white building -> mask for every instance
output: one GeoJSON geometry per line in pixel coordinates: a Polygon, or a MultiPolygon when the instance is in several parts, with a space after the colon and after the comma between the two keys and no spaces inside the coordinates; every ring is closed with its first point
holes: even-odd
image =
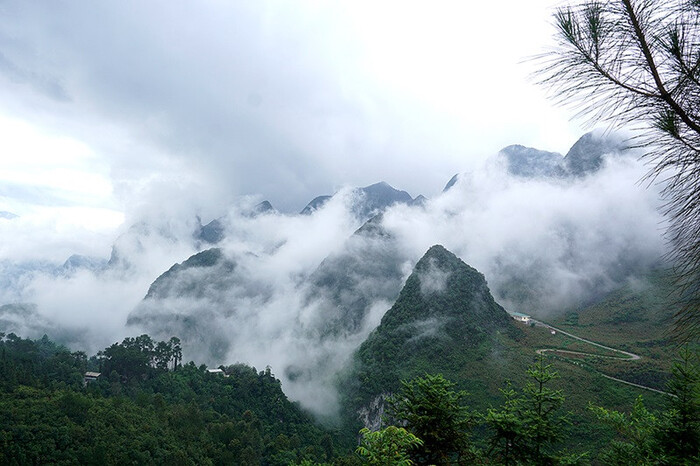
{"type": "Polygon", "coordinates": [[[511,317],[517,321],[527,324],[529,324],[532,320],[530,316],[522,313],[517,312],[514,312],[510,313],[511,317]]]}

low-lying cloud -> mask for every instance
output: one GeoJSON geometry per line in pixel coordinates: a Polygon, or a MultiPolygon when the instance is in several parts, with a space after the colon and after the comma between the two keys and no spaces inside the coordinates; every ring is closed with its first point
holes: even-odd
{"type": "MultiPolygon", "coordinates": [[[[495,299],[509,310],[544,315],[589,301],[647,270],[659,261],[664,249],[657,187],[639,186],[645,168],[632,157],[612,157],[597,174],[568,179],[527,179],[510,176],[499,164],[487,164],[462,175],[451,189],[419,206],[397,205],[386,210],[374,229],[354,233],[365,222],[353,213],[357,200],[347,187],[311,215],[288,215],[272,212],[251,216],[245,212],[254,199],[238,203],[221,218],[227,236],[219,243],[221,259],[206,266],[186,269],[162,290],[162,295],[144,300],[151,283],[171,266],[208,247],[194,238],[197,222],[190,214],[178,217],[177,208],[145,219],[116,239],[110,264],[99,270],[81,269],[58,274],[56,259],[46,268],[21,270],[22,252],[34,257],[28,245],[1,263],[17,272],[14,281],[3,278],[1,295],[5,301],[35,303],[35,332],[45,331],[48,321],[63,334],[72,346],[94,352],[126,336],[146,331],[161,339],[176,335],[183,339],[185,356],[212,365],[246,362],[260,368],[270,365],[289,396],[318,413],[329,414],[338,406],[334,386],[336,374],[388,310],[413,266],[431,245],[440,243],[485,275],[495,299]]],[[[445,277],[430,273],[420,280],[425,293],[439,292],[444,287],[445,277]]],[[[18,319],[4,318],[0,307],[0,321],[15,326],[18,319]]],[[[16,329],[34,337],[40,336],[26,326],[16,329]]],[[[435,326],[426,324],[423,333],[431,333],[435,326]]]]}

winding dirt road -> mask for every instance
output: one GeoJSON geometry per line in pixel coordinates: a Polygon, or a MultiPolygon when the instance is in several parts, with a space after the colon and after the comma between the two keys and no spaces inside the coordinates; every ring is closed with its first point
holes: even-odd
{"type": "MultiPolygon", "coordinates": [[[[586,339],[552,326],[543,322],[532,319],[530,320],[537,326],[541,326],[553,331],[555,331],[572,338],[591,345],[607,350],[624,355],[624,357],[620,356],[599,355],[599,354],[551,348],[544,348],[536,350],[536,353],[541,355],[547,352],[592,356],[602,358],[630,361],[640,360],[641,356],[636,354],[624,351],[603,345],[586,339]]],[[[673,394],[650,387],[634,383],[610,376],[598,371],[595,372],[608,379],[646,390],[669,396],[676,397],[673,394]]]]}

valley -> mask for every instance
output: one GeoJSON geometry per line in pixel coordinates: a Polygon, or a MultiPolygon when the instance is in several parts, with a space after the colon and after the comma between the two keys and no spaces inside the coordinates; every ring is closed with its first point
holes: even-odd
{"type": "MultiPolygon", "coordinates": [[[[4,263],[4,296],[17,296],[16,302],[0,306],[0,332],[37,339],[45,335],[73,349],[96,355],[108,343],[135,335],[166,341],[177,337],[192,382],[217,366],[223,375],[240,377],[239,365],[268,368],[259,377],[278,388],[307,418],[297,418],[309,436],[304,441],[318,453],[320,430],[332,431],[338,451],[351,451],[362,427],[381,428],[387,400],[409,379],[437,373],[469,394],[464,398],[471,413],[486,413],[502,405],[507,387],[523,390],[529,385],[528,368],[541,361],[558,374],[550,386],[566,399],[561,408],[571,422],[561,448],[598,455],[615,436],[614,430],[600,426],[589,405],[629,413],[641,395],[650,410],[666,410],[669,398],[666,388],[676,351],[671,335],[674,307],[670,275],[659,259],[664,244],[655,234],[628,226],[653,223],[657,220],[656,199],[642,192],[626,197],[614,196],[619,178],[637,177],[638,167],[619,141],[586,134],[565,156],[520,146],[508,146],[479,172],[455,175],[434,199],[410,195],[383,182],[316,197],[297,214],[282,214],[266,201],[250,200],[207,222],[196,220],[136,223],[115,240],[109,260],[74,257],[59,266],[4,263]],[[66,319],[62,306],[75,306],[92,318],[90,303],[110,304],[109,311],[93,318],[66,319]],[[529,324],[516,322],[508,311],[532,314],[529,324]],[[86,299],[74,299],[93,289],[99,292],[86,299]],[[627,213],[609,219],[610,210],[627,213]]],[[[152,359],[154,367],[141,370],[146,380],[131,387],[119,370],[103,385],[99,396],[147,392],[143,399],[172,389],[153,381],[172,377],[152,359]]],[[[483,425],[474,432],[475,446],[486,449],[487,429],[483,425]]],[[[105,363],[99,356],[84,366],[101,373],[105,363]]],[[[269,422],[271,414],[260,405],[255,415],[269,422]]],[[[200,400],[200,409],[219,411],[200,400]]]]}

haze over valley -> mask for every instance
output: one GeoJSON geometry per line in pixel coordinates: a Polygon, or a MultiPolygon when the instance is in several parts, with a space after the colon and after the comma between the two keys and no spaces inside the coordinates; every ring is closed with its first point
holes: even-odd
{"type": "MultiPolygon", "coordinates": [[[[175,335],[182,339],[184,356],[213,366],[242,361],[257,367],[272,366],[288,395],[318,413],[329,413],[338,408],[334,384],[338,373],[395,301],[414,265],[433,244],[440,244],[485,275],[495,300],[508,310],[546,317],[592,301],[638,278],[660,263],[664,251],[657,185],[645,187],[637,182],[645,173],[633,150],[626,149],[622,137],[598,133],[585,135],[564,155],[513,145],[487,159],[484,164],[445,181],[445,189],[429,199],[382,182],[362,188],[347,187],[315,198],[297,214],[281,213],[260,196],[245,196],[212,219],[157,208],[114,238],[110,256],[85,253],[82,247],[60,261],[44,258],[4,258],[0,318],[7,331],[38,338],[45,333],[70,346],[95,351],[128,335],[147,333],[163,340],[175,335]]],[[[22,218],[0,219],[5,236],[21,242],[22,218]]],[[[438,272],[427,281],[437,288],[445,278],[438,272]]]]}

